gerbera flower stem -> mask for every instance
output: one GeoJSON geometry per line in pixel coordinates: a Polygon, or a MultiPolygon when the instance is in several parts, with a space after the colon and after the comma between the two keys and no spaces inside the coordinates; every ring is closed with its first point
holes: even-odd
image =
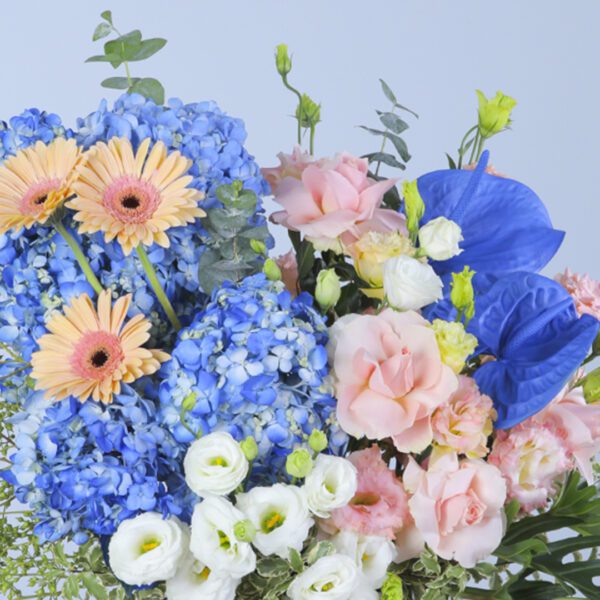
{"type": "Polygon", "coordinates": [[[147,276],[149,282],[156,296],[175,330],[178,331],[182,328],[181,324],[160,282],[149,258],[142,244],[139,244],[136,248],[137,253],[147,276]]]}
{"type": "Polygon", "coordinates": [[[98,295],[102,292],[103,288],[93,271],[87,259],[76,240],[62,223],[54,223],[55,230],[61,235],[72,251],[88,281],[98,295]]]}

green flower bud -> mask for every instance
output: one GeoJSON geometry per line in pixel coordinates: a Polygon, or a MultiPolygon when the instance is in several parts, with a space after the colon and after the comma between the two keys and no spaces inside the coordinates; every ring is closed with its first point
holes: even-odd
{"type": "Polygon", "coordinates": [[[256,528],[250,520],[246,519],[237,522],[234,526],[234,534],[237,540],[243,542],[252,542],[256,534],[256,528]]]}
{"type": "Polygon", "coordinates": [[[381,600],[403,600],[404,596],[403,591],[402,579],[397,575],[393,573],[388,573],[381,590],[381,600]]]}
{"type": "Polygon", "coordinates": [[[473,335],[466,332],[462,323],[453,322],[449,322],[439,319],[435,319],[432,323],[432,327],[435,333],[442,361],[453,369],[455,373],[459,374],[465,366],[465,361],[475,350],[478,344],[477,338],[473,335]]]}
{"type": "Polygon", "coordinates": [[[341,295],[341,287],[340,280],[333,268],[320,271],[317,277],[315,296],[322,309],[326,312],[335,306],[339,300],[341,295]]]}
{"type": "Polygon", "coordinates": [[[257,254],[264,256],[266,256],[267,252],[266,244],[263,242],[259,240],[253,239],[250,240],[250,245],[253,251],[257,254]]]}
{"type": "Polygon", "coordinates": [[[253,461],[257,457],[258,453],[258,447],[254,437],[248,436],[239,444],[245,456],[248,461],[253,461]]]}
{"type": "Polygon", "coordinates": [[[188,412],[194,408],[196,404],[197,397],[195,392],[192,392],[186,396],[183,401],[182,406],[183,410],[187,412],[188,412]]]}
{"type": "Polygon", "coordinates": [[[283,44],[279,44],[276,48],[276,67],[279,74],[284,77],[291,71],[292,67],[292,63],[290,58],[288,54],[288,49],[287,45],[283,44]]]}
{"type": "Polygon", "coordinates": [[[593,403],[600,400],[600,367],[599,367],[587,375],[583,380],[583,390],[585,399],[587,403],[593,403]]]}
{"type": "Polygon", "coordinates": [[[296,110],[296,119],[299,120],[303,128],[310,128],[316,126],[316,124],[320,122],[320,105],[316,104],[307,94],[303,94],[300,102],[296,110]]]}
{"type": "Polygon", "coordinates": [[[413,242],[416,240],[419,229],[419,223],[425,211],[425,206],[422,198],[419,192],[416,180],[411,182],[403,181],[402,188],[402,193],[404,200],[405,212],[407,220],[406,224],[413,242]]]}
{"type": "Polygon", "coordinates": [[[323,431],[314,428],[309,437],[308,442],[309,446],[314,452],[319,453],[323,451],[328,446],[328,442],[327,437],[323,431]]]}
{"type": "Polygon", "coordinates": [[[274,259],[268,258],[265,262],[263,266],[263,271],[269,280],[273,281],[277,281],[281,280],[282,275],[280,269],[274,259]]]}
{"type": "Polygon", "coordinates": [[[308,450],[304,448],[295,449],[287,458],[286,463],[286,472],[293,477],[300,478],[304,478],[312,471],[313,465],[313,460],[308,450]]]}
{"type": "Polygon", "coordinates": [[[488,138],[502,131],[509,125],[511,113],[516,104],[516,100],[509,96],[507,96],[498,91],[495,97],[488,100],[481,91],[476,91],[479,101],[479,108],[478,119],[479,131],[484,138],[488,138]]]}
{"type": "Polygon", "coordinates": [[[464,314],[468,322],[474,315],[475,306],[474,301],[474,292],[472,282],[475,271],[473,271],[466,265],[461,273],[452,273],[452,277],[450,298],[459,315],[464,314]]]}

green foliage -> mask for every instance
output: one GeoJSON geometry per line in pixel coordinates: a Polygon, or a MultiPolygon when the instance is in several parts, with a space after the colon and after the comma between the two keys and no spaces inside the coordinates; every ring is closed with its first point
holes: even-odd
{"type": "Polygon", "coordinates": [[[139,93],[154,100],[158,104],[164,104],[164,89],[162,85],[157,79],[132,77],[129,70],[129,63],[145,60],[158,52],[166,45],[167,41],[162,38],[143,39],[140,30],[134,30],[124,35],[119,32],[113,24],[111,11],[104,11],[101,15],[102,21],[94,31],[92,39],[96,41],[106,38],[113,33],[116,37],[104,43],[104,54],[90,56],[85,62],[108,62],[115,70],[124,64],[127,77],[111,77],[102,81],[101,86],[112,89],[126,90],[130,93],[139,93]]]}
{"type": "Polygon", "coordinates": [[[222,205],[208,209],[203,225],[209,234],[204,241],[207,247],[199,260],[199,280],[202,288],[207,294],[227,280],[236,282],[247,276],[261,271],[264,259],[259,242],[265,242],[270,237],[266,225],[255,226],[250,223],[256,209],[257,197],[253,191],[245,189],[240,181],[236,181],[231,184],[222,185],[216,190],[216,194],[222,205]]]}

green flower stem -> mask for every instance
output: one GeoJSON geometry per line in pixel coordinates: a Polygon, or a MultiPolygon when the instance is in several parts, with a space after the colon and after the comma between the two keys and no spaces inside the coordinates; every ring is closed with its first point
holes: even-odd
{"type": "Polygon", "coordinates": [[[482,137],[480,132],[478,131],[477,131],[472,147],[471,154],[469,160],[469,164],[472,164],[475,160],[475,158],[477,150],[479,143],[480,137],[482,137]]]}
{"type": "MultiPolygon", "coordinates": [[[[299,101],[300,105],[302,104],[302,96],[300,92],[288,83],[287,76],[282,76],[282,80],[285,87],[297,96],[299,101]]],[[[297,143],[301,146],[302,139],[302,135],[301,120],[297,119],[298,123],[297,130],[297,143]]]]}
{"type": "Polygon", "coordinates": [[[483,135],[480,135],[479,145],[478,146],[475,159],[475,162],[478,162],[480,158],[484,148],[485,139],[483,135]]]}
{"type": "Polygon", "coordinates": [[[315,131],[316,127],[313,123],[310,128],[310,142],[309,151],[311,156],[314,156],[314,147],[315,131]]]}
{"type": "Polygon", "coordinates": [[[54,224],[55,229],[63,238],[69,246],[81,268],[91,286],[92,286],[98,295],[103,291],[103,288],[93,271],[86,257],[76,240],[61,222],[59,222],[54,224]]]}
{"type": "Polygon", "coordinates": [[[478,125],[475,126],[468,130],[462,140],[459,149],[458,153],[459,151],[458,169],[462,169],[462,163],[465,152],[464,147],[466,143],[469,136],[478,129],[478,125]]]}
{"type": "Polygon", "coordinates": [[[156,296],[175,330],[178,331],[182,328],[181,324],[166,294],[159,281],[156,273],[142,244],[140,243],[136,249],[139,258],[145,271],[148,280],[156,296]]]}

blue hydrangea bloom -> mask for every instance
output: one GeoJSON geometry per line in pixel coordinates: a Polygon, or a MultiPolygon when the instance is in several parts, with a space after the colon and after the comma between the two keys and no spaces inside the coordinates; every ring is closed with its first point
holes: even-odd
{"type": "Polygon", "coordinates": [[[71,398],[52,405],[43,399],[40,393],[34,393],[28,399],[24,411],[13,418],[17,450],[11,457],[12,467],[6,478],[15,485],[17,498],[30,506],[39,521],[34,529],[41,540],[54,541],[70,533],[79,544],[86,540],[88,530],[100,535],[112,535],[120,522],[144,511],[155,511],[188,519],[195,499],[186,486],[182,470],[182,449],[167,430],[155,421],[155,403],[143,399],[128,386],[124,386],[122,393],[113,404],[106,406],[93,402],[81,403],[71,398]]]}
{"type": "Polygon", "coordinates": [[[512,427],[542,409],[557,395],[586,357],[598,332],[600,325],[596,319],[589,315],[578,316],[572,298],[561,285],[540,275],[528,273],[515,273],[497,281],[486,294],[476,298],[476,313],[468,328],[480,341],[478,352],[495,356],[497,360],[486,363],[475,372],[474,377],[482,391],[492,397],[498,416],[495,426],[502,429],[512,427]]]}
{"type": "Polygon", "coordinates": [[[211,302],[198,314],[189,327],[182,330],[172,353],[173,359],[164,365],[160,373],[162,379],[159,390],[160,418],[173,432],[176,439],[184,445],[194,440],[196,435],[216,430],[226,430],[239,440],[251,435],[257,440],[259,455],[253,475],[255,481],[274,478],[284,465],[286,455],[316,427],[328,432],[332,452],[338,452],[345,446],[346,438],[335,422],[335,405],[329,380],[326,354],[327,328],[322,317],[312,306],[312,298],[305,293],[293,300],[280,282],[269,282],[262,273],[245,279],[237,286],[228,283],[214,292],[211,302]]]}
{"type": "Polygon", "coordinates": [[[431,262],[438,275],[446,276],[453,272],[460,272],[466,264],[480,275],[502,276],[517,271],[537,272],[547,264],[557,251],[564,237],[564,232],[554,229],[546,209],[540,199],[530,188],[514,180],[490,175],[484,172],[488,157],[487,150],[483,155],[475,171],[457,170],[440,170],[421,176],[416,183],[425,204],[424,224],[437,217],[443,216],[456,222],[461,226],[464,240],[461,244],[462,253],[446,261],[431,262]]]}

